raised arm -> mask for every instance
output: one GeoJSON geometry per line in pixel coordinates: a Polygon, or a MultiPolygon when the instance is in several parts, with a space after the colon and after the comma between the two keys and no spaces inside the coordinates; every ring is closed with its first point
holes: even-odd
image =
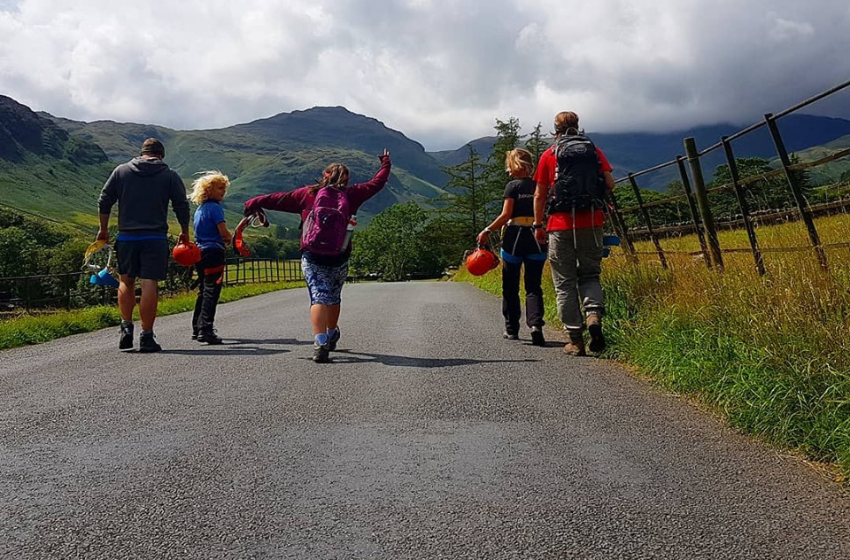
{"type": "Polygon", "coordinates": [[[378,156],[381,162],[380,167],[371,180],[365,183],[356,184],[351,187],[349,195],[356,208],[365,201],[378,193],[385,185],[389,178],[391,170],[390,152],[386,148],[383,153],[378,156]]]}

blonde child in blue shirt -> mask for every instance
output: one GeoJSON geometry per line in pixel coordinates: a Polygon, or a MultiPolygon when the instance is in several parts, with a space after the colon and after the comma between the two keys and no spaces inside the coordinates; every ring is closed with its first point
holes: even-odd
{"type": "Polygon", "coordinates": [[[225,249],[232,239],[232,235],[227,227],[221,203],[230,184],[228,177],[217,171],[207,171],[193,182],[193,189],[189,197],[192,202],[199,205],[194,216],[195,242],[201,250],[201,259],[196,265],[199,278],[199,290],[192,321],[192,338],[200,342],[210,344],[221,344],[222,340],[217,334],[214,328],[214,322],[217,305],[220,296],[225,265],[225,249]]]}

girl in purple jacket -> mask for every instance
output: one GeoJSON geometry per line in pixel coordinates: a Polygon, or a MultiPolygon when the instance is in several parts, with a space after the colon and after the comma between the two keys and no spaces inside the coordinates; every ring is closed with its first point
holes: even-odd
{"type": "MultiPolygon", "coordinates": [[[[305,247],[302,236],[301,249],[301,265],[310,296],[310,312],[314,338],[314,349],[313,362],[322,363],[330,362],[329,353],[335,350],[340,337],[338,322],[341,308],[341,291],[348,273],[348,263],[351,252],[350,240],[340,255],[316,254],[305,247]]],[[[318,191],[326,186],[342,190],[347,197],[350,212],[353,217],[364,202],[377,194],[384,186],[389,178],[391,167],[389,152],[385,149],[383,154],[378,156],[381,162],[380,168],[369,182],[348,186],[349,170],[343,164],[335,163],[326,167],[321,178],[316,184],[302,187],[293,191],[272,193],[249,199],[245,204],[245,215],[251,215],[260,210],[273,210],[301,214],[302,225],[312,210],[318,191]]]]}

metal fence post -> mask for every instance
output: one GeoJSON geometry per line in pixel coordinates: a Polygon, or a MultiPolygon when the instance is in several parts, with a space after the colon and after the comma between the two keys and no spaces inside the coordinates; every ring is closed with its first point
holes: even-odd
{"type": "Polygon", "coordinates": [[[740,179],[734,155],[729,141],[727,136],[723,136],[721,139],[729,167],[734,191],[737,198],[750,244],[757,271],[763,276],[766,272],[764,266],[763,258],[760,250],[755,232],[749,213],[749,206],[746,200],[745,194],[740,184],[740,179]]]}
{"type": "Polygon", "coordinates": [[[642,197],[641,197],[638,185],[632,173],[629,173],[628,178],[631,185],[634,191],[638,205],[642,213],[651,239],[655,247],[663,269],[667,269],[668,267],[667,261],[657,236],[654,232],[651,219],[648,210],[644,207],[642,197]]]}
{"type": "Polygon", "coordinates": [[[776,122],[771,113],[766,113],[765,119],[778,154],[782,163],[785,175],[801,217],[806,227],[821,268],[828,271],[827,259],[823,248],[810,211],[796,178],[789,168],[791,162],[776,122]]]}
{"type": "Polygon", "coordinates": [[[724,270],[722,254],[707,194],[698,151],[693,137],[689,137],[684,140],[684,144],[691,171],[693,186],[702,220],[707,237],[712,262],[720,271],[724,270]]]}

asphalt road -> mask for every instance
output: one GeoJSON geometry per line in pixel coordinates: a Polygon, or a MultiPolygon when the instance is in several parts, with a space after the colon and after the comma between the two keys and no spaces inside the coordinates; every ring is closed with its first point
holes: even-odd
{"type": "Polygon", "coordinates": [[[188,314],[159,318],[155,330],[166,351],[154,355],[117,352],[117,328],[71,337],[48,344],[0,353],[0,559],[240,559],[263,558],[322,559],[829,559],[850,558],[850,495],[801,461],[741,435],[682,399],[665,393],[605,360],[564,357],[558,344],[538,349],[525,340],[501,340],[500,300],[461,283],[351,284],[345,287],[340,348],[331,364],[312,364],[306,291],[300,289],[269,294],[220,306],[217,327],[228,344],[214,348],[190,342],[188,314]]]}

